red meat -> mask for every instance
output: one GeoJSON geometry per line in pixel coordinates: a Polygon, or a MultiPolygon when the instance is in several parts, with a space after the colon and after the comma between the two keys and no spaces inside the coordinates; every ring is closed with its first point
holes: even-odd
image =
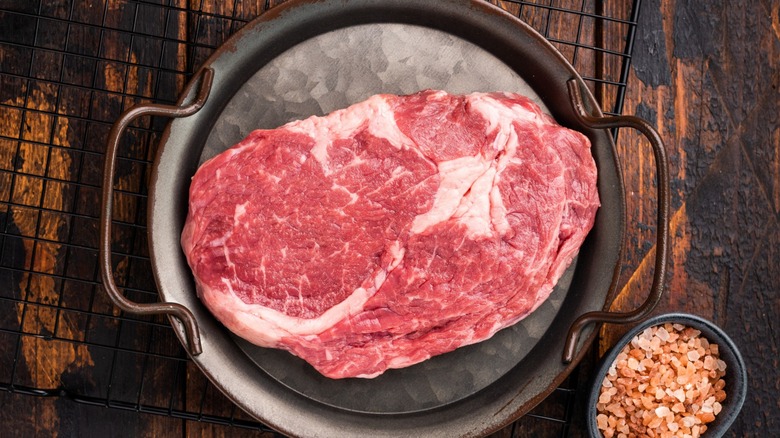
{"type": "Polygon", "coordinates": [[[237,145],[205,163],[195,174],[190,189],[189,212],[181,242],[193,273],[201,300],[229,330],[258,345],[289,350],[331,378],[378,376],[387,369],[405,367],[484,339],[527,316],[547,298],[591,229],[598,205],[596,168],[586,136],[560,126],[523,95],[500,93],[476,93],[463,96],[428,90],[409,96],[379,95],[329,115],[293,122],[276,129],[255,131],[237,145]]]}

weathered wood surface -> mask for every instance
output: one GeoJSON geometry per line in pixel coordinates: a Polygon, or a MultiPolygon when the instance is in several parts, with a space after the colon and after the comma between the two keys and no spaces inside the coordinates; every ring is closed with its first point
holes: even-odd
{"type": "MultiPolygon", "coordinates": [[[[780,6],[777,1],[733,2],[697,2],[644,0],[623,113],[639,115],[656,125],[667,143],[672,175],[672,244],[666,297],[655,313],[677,310],[700,314],[723,326],[742,348],[751,378],[748,400],[731,432],[734,437],[780,435],[780,353],[778,349],[780,292],[780,91],[780,6]]],[[[94,258],[94,250],[71,254],[61,242],[73,242],[72,233],[82,235],[81,248],[96,248],[96,218],[99,194],[75,183],[99,184],[100,154],[108,129],[87,130],[84,118],[112,121],[123,108],[155,95],[153,73],[132,63],[163,56],[155,45],[131,44],[127,39],[83,25],[61,35],[53,28],[37,36],[36,45],[130,62],[72,65],[51,54],[28,61],[39,76],[107,91],[86,96],[41,80],[4,85],[0,110],[0,135],[25,141],[0,144],[0,168],[28,174],[11,182],[7,172],[0,174],[2,225],[23,238],[5,241],[4,254],[12,252],[29,271],[63,275],[69,257],[94,258]],[[128,100],[111,91],[136,96],[128,100]]],[[[138,398],[150,405],[174,404],[173,408],[242,417],[225,400],[209,393],[215,391],[191,364],[177,369],[154,360],[124,361],[108,349],[27,336],[18,338],[0,337],[0,349],[19,349],[19,364],[0,363],[0,378],[13,366],[15,383],[36,388],[74,387],[86,394],[107,383],[102,363],[116,363],[131,375],[145,375],[149,379],[138,398]],[[180,372],[188,375],[187,386],[178,386],[180,372]]],[[[65,400],[4,393],[0,393],[0,426],[16,436],[174,436],[257,436],[262,434],[206,423],[81,405],[65,400]]],[[[645,297],[652,273],[656,208],[653,159],[648,146],[634,133],[623,129],[617,146],[624,166],[629,221],[624,269],[614,309],[632,309],[645,297]]],[[[91,320],[44,306],[23,306],[3,301],[0,323],[30,332],[83,342],[83,330],[118,332],[113,319],[91,320]]],[[[19,291],[15,299],[116,314],[101,290],[78,293],[52,275],[36,275],[3,271],[1,287],[19,291]]],[[[124,1],[94,0],[82,2],[31,2],[30,15],[45,8],[50,16],[121,28],[133,20],[133,10],[124,1]]],[[[232,31],[222,21],[189,23],[183,14],[143,17],[141,32],[157,32],[164,26],[166,37],[215,45],[232,31]]],[[[179,348],[171,335],[126,323],[120,335],[123,347],[143,351],[149,341],[161,355],[179,348]]],[[[195,7],[214,15],[252,17],[276,2],[211,2],[183,1],[168,2],[184,11],[195,7]]],[[[564,15],[497,2],[539,28],[559,29],[553,36],[572,40],[564,15]]],[[[596,59],[593,54],[581,49],[575,65],[584,76],[614,77],[620,66],[615,58],[596,59]]],[[[200,63],[210,50],[188,50],[180,44],[163,49],[169,70],[182,70],[200,63]]],[[[507,428],[494,436],[559,436],[561,430],[528,416],[515,429],[507,428]]],[[[117,218],[132,222],[145,214],[142,201],[135,196],[117,196],[117,218]]],[[[134,193],[148,173],[143,164],[126,164],[116,186],[134,193]]],[[[128,257],[116,261],[120,282],[138,282],[144,267],[128,257]]],[[[149,159],[148,136],[140,129],[123,153],[140,160],[149,159]]],[[[606,326],[592,360],[610,345],[626,328],[606,326]]],[[[606,2],[607,16],[628,18],[628,2],[606,2]]],[[[593,45],[596,38],[593,20],[584,20],[580,42],[593,45]]],[[[580,393],[571,435],[582,434],[583,397],[580,393]]],[[[534,412],[560,417],[561,401],[551,400],[534,412]]],[[[606,43],[626,32],[618,23],[602,27],[606,43]]],[[[12,65],[20,52],[0,51],[0,65],[12,65]]],[[[67,277],[94,279],[97,273],[70,268],[67,277]]],[[[184,83],[178,75],[168,79],[171,99],[184,83]]],[[[143,246],[146,240],[129,229],[119,236],[143,246]]],[[[609,102],[614,89],[595,90],[609,102]]],[[[557,44],[567,57],[573,56],[571,45],[557,44]]],[[[115,383],[111,393],[121,399],[123,386],[115,383]]],[[[585,365],[579,382],[585,385],[590,367],[585,365]]],[[[580,2],[554,2],[567,8],[580,2]]],[[[27,64],[16,74],[24,75],[27,64]]]]}
{"type": "MultiPolygon", "coordinates": [[[[670,161],[672,200],[670,262],[666,296],[655,312],[684,311],[707,317],[725,329],[740,348],[748,366],[749,382],[748,396],[742,412],[730,432],[734,436],[778,436],[780,432],[780,318],[780,89],[780,5],[777,1],[723,2],[661,1],[642,1],[642,11],[628,86],[625,113],[639,115],[657,126],[667,145],[670,161]]],[[[613,308],[627,310],[635,307],[647,292],[655,249],[651,244],[655,227],[654,167],[649,149],[633,132],[622,130],[618,149],[624,164],[628,211],[632,226],[628,236],[623,287],[613,308]]],[[[602,331],[601,348],[606,349],[625,329],[609,326],[602,331]]]]}

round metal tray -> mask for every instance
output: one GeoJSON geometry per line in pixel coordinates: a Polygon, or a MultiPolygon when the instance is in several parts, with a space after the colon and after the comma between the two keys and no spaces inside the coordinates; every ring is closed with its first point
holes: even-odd
{"type": "MultiPolygon", "coordinates": [[[[104,215],[101,231],[102,276],[114,303],[128,311],[171,314],[174,329],[206,376],[236,404],[261,421],[287,434],[302,436],[477,436],[496,430],[531,409],[564,380],[595,338],[595,331],[585,314],[605,309],[611,300],[620,260],[624,225],[624,197],[617,156],[609,131],[594,128],[585,113],[600,115],[597,104],[574,69],[542,36],[516,18],[482,1],[386,0],[294,0],[272,10],[247,25],[212,55],[183,93],[178,107],[150,106],[126,113],[113,127],[110,143],[115,142],[128,122],[141,114],[165,114],[175,117],[163,135],[154,167],[149,200],[150,249],[155,276],[163,304],[138,306],[126,301],[112,283],[110,260],[111,191],[115,148],[109,148],[104,185],[104,215]],[[276,127],[293,119],[330,112],[378,93],[411,93],[428,87],[456,93],[475,91],[518,91],[530,96],[560,123],[588,135],[599,172],[598,186],[602,205],[593,228],[578,255],[546,303],[521,323],[497,333],[493,338],[402,370],[391,370],[376,379],[329,380],[287,352],[256,347],[236,337],[216,321],[196,297],[194,280],[178,243],[186,215],[189,180],[201,162],[238,142],[253,129],[276,127]],[[578,322],[581,336],[568,336],[574,322],[578,322]],[[571,362],[561,360],[566,346],[571,362]]],[[[633,317],[652,309],[662,289],[655,284],[650,299],[633,317]]],[[[665,255],[660,255],[659,266],[665,265],[665,255]]]]}

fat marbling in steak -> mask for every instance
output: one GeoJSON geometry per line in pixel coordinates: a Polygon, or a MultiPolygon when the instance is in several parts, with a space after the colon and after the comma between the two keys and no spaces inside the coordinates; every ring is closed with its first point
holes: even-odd
{"type": "Polygon", "coordinates": [[[203,164],[192,179],[188,214],[181,241],[202,301],[225,327],[256,345],[289,350],[330,378],[375,377],[388,369],[406,367],[486,338],[527,316],[546,299],[584,241],[599,205],[596,168],[586,136],[558,125],[527,97],[505,93],[477,93],[461,96],[430,90],[407,96],[379,95],[328,115],[292,122],[277,129],[254,131],[240,143],[203,164]]]}

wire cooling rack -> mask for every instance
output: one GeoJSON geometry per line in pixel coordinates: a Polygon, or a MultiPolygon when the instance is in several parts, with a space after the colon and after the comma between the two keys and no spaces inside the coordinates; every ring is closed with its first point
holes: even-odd
{"type": "MultiPolygon", "coordinates": [[[[280,1],[132,0],[3,0],[0,11],[0,389],[14,393],[65,398],[77,402],[271,432],[223,397],[188,359],[165,318],[125,315],[110,304],[98,278],[98,228],[103,156],[109,127],[122,111],[141,102],[173,103],[192,73],[229,35],[280,1]]],[[[497,3],[544,34],[579,71],[609,114],[621,113],[640,1],[606,5],[597,0],[543,0],[538,2],[506,1],[497,3]]],[[[116,279],[129,298],[142,303],[157,300],[146,241],[147,184],[158,140],[167,120],[153,118],[139,121],[128,132],[120,149],[113,242],[116,279]]],[[[555,437],[568,435],[577,389],[576,373],[534,410],[500,434],[514,436],[533,427],[555,437]]]]}

